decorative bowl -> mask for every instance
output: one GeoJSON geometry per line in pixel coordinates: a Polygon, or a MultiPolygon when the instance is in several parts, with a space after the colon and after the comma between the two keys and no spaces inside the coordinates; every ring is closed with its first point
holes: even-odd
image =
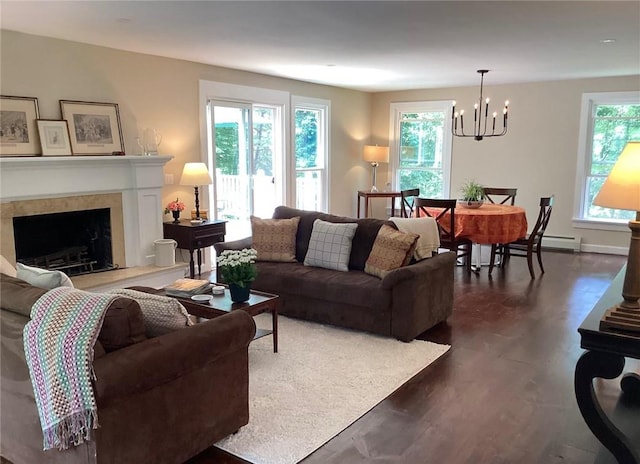
{"type": "Polygon", "coordinates": [[[484,201],[485,200],[457,200],[457,205],[464,208],[475,209],[479,208],[483,205],[484,201]]]}
{"type": "Polygon", "coordinates": [[[190,296],[192,300],[203,304],[207,304],[210,303],[210,302],[213,297],[214,296],[210,295],[197,294],[197,295],[190,296]]]}

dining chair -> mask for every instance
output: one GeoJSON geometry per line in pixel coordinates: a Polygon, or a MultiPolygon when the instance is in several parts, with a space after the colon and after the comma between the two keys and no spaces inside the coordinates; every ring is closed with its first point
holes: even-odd
{"type": "Polygon", "coordinates": [[[414,207],[415,199],[420,196],[420,191],[418,187],[418,189],[411,189],[401,190],[401,202],[400,211],[401,217],[406,218],[413,217],[414,213],[414,207]]]}
{"type": "Polygon", "coordinates": [[[502,264],[504,266],[511,256],[515,256],[526,257],[531,278],[535,280],[535,274],[533,268],[533,253],[537,254],[537,259],[542,273],[545,272],[543,265],[541,256],[542,240],[552,212],[554,199],[554,194],[549,197],[541,197],[540,202],[540,208],[537,220],[530,234],[513,242],[504,245],[502,264]]]}
{"type": "MultiPolygon", "coordinates": [[[[483,198],[493,204],[505,204],[510,201],[510,205],[514,205],[517,192],[517,188],[505,188],[483,187],[483,198]]],[[[488,273],[491,274],[495,264],[495,259],[496,255],[503,256],[503,244],[492,244],[491,251],[489,269],[488,273]]]]}
{"type": "Polygon", "coordinates": [[[491,203],[496,204],[499,200],[499,204],[506,204],[509,200],[511,205],[514,205],[517,192],[517,188],[502,188],[484,187],[484,198],[491,203]],[[496,197],[505,197],[499,199],[495,198],[496,197]]]}
{"type": "Polygon", "coordinates": [[[468,273],[471,273],[471,264],[472,242],[468,238],[455,236],[455,211],[457,199],[433,199],[416,197],[414,200],[414,205],[416,217],[428,216],[435,218],[440,234],[440,243],[442,248],[447,248],[456,253],[458,259],[461,259],[468,273]],[[436,216],[430,214],[427,208],[437,208],[441,210],[436,216]],[[448,225],[444,225],[442,219],[448,211],[450,213],[449,218],[448,225]]]}

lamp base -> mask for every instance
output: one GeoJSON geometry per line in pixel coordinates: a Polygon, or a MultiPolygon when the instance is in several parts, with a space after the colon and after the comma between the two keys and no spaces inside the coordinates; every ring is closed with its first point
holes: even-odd
{"type": "Polygon", "coordinates": [[[378,191],[378,189],[374,184],[371,188],[370,192],[375,193],[379,192],[378,191]]]}
{"type": "Polygon", "coordinates": [[[620,305],[618,305],[607,309],[600,322],[600,330],[619,331],[636,333],[640,333],[640,311],[637,309],[626,308],[620,305]]]}

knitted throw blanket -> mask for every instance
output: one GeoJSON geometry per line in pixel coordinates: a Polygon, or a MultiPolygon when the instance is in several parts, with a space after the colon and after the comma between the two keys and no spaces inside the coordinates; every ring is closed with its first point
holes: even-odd
{"type": "Polygon", "coordinates": [[[65,449],[90,439],[90,430],[97,427],[97,409],[91,382],[92,373],[93,348],[109,305],[118,296],[91,293],[67,287],[58,287],[44,294],[32,307],[30,321],[25,325],[23,337],[26,360],[29,369],[44,438],[43,445],[45,450],[54,448],[65,449]]]}

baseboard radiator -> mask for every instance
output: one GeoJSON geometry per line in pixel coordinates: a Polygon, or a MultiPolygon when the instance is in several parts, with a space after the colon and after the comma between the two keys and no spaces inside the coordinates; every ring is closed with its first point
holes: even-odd
{"type": "Polygon", "coordinates": [[[581,237],[550,236],[543,236],[542,244],[543,248],[558,249],[576,252],[581,252],[581,237]]]}

